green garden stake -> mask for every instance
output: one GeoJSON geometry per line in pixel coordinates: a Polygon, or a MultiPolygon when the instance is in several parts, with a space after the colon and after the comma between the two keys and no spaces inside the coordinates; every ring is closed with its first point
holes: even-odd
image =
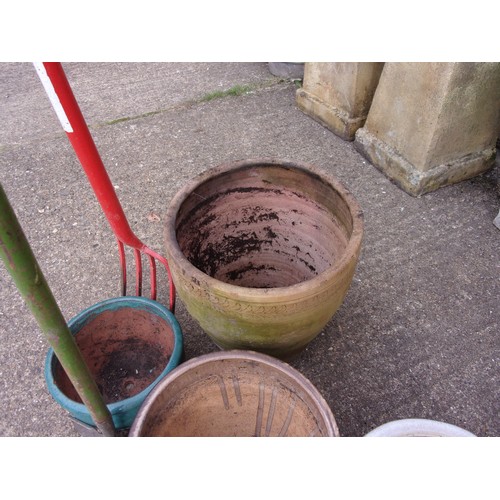
{"type": "Polygon", "coordinates": [[[23,298],[37,321],[47,340],[53,349],[62,366],[91,415],[99,433],[105,436],[115,436],[116,432],[111,415],[87,366],[45,279],[3,188],[0,183],[0,255],[23,298]]]}

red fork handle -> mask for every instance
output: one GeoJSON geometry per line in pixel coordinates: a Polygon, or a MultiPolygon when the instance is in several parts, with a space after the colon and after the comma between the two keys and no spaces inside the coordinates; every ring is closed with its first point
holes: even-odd
{"type": "Polygon", "coordinates": [[[35,63],[35,67],[61,123],[86,174],[111,227],[118,239],[124,243],[133,247],[143,249],[144,245],[131,230],[114,188],[108,175],[65,74],[61,64],[56,62],[46,62],[44,63],[35,63]]]}

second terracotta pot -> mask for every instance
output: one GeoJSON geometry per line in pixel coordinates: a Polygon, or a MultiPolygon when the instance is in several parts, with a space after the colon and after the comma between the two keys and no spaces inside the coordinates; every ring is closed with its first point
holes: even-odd
{"type": "Polygon", "coordinates": [[[351,193],[337,180],[311,165],[276,159],[257,159],[236,162],[211,169],[195,178],[176,194],[167,210],[165,222],[165,239],[166,253],[177,290],[188,311],[218,346],[224,349],[251,349],[283,359],[291,359],[317,336],[341,305],[351,283],[361,246],[363,227],[362,211],[351,193]]]}

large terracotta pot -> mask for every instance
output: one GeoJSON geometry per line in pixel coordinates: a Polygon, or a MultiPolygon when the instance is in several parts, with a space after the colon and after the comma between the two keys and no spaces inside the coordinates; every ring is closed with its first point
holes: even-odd
{"type": "Polygon", "coordinates": [[[352,280],[361,246],[363,227],[361,210],[354,198],[340,182],[309,164],[266,159],[240,161],[211,169],[195,178],[176,194],[167,211],[165,222],[165,237],[166,253],[178,294],[192,316],[219,347],[225,349],[248,349],[265,353],[283,359],[289,359],[298,354],[319,333],[341,305],[352,280]]]}

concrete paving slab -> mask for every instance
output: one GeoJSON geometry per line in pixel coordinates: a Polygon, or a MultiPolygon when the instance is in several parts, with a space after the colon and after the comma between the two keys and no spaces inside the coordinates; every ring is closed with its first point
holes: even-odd
{"type": "MultiPolygon", "coordinates": [[[[497,185],[499,164],[486,174],[416,199],[404,193],[359,155],[351,143],[345,142],[301,112],[295,104],[295,85],[269,74],[267,63],[98,63],[72,63],[63,65],[134,232],[150,247],[163,253],[161,219],[172,197],[188,179],[210,167],[237,159],[276,157],[309,162],[337,176],[353,193],[365,212],[365,236],[361,257],[351,288],[340,310],[300,357],[290,364],[307,376],[329,402],[343,436],[362,436],[380,424],[399,418],[428,418],[455,424],[481,436],[499,436],[499,323],[500,264],[498,258],[499,230],[492,224],[499,208],[497,185]],[[250,93],[203,100],[210,93],[239,85],[250,85],[250,93]]],[[[115,241],[86,178],[30,64],[2,63],[0,67],[0,120],[0,177],[5,189],[65,317],[69,319],[89,305],[119,294],[119,268],[115,241]]],[[[0,268],[0,405],[3,409],[0,436],[78,436],[64,411],[53,401],[46,388],[42,369],[48,345],[2,264],[0,268]]],[[[186,359],[217,349],[179,303],[176,313],[185,335],[186,359]]],[[[166,289],[162,288],[159,300],[166,304],[166,289]]]]}

